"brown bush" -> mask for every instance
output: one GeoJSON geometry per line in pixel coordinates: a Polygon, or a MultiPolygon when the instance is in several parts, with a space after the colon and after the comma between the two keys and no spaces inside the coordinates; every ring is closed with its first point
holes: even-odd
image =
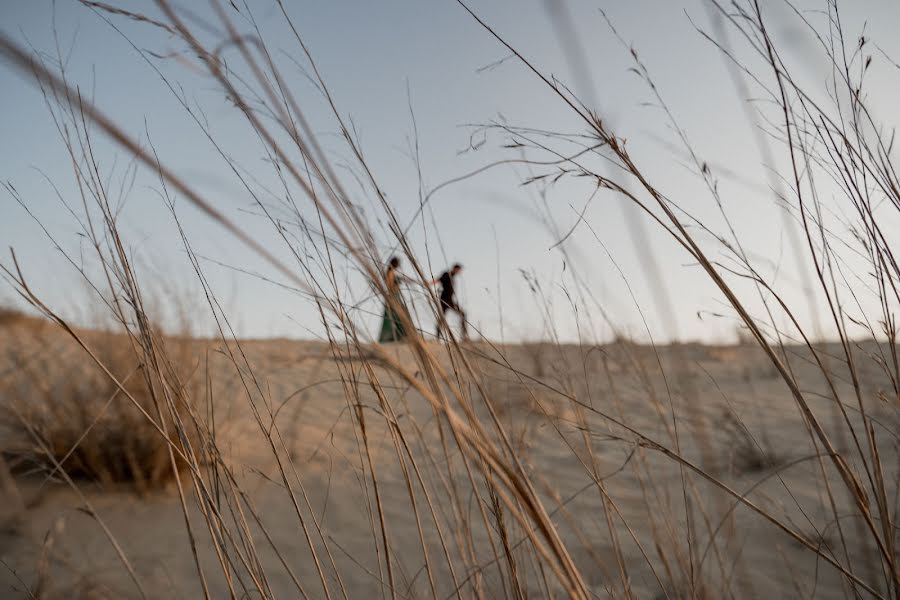
{"type": "Polygon", "coordinates": [[[97,344],[96,355],[115,380],[79,351],[77,360],[64,350],[56,349],[36,360],[19,365],[18,381],[13,393],[0,407],[0,413],[7,430],[4,453],[16,473],[39,473],[59,478],[61,469],[72,480],[92,481],[105,485],[124,484],[143,494],[164,485],[188,465],[178,454],[187,454],[200,436],[191,406],[196,386],[190,384],[190,341],[159,338],[171,359],[159,368],[146,366],[151,354],[123,335],[97,333],[91,336],[97,344]],[[170,442],[175,452],[175,471],[169,451],[170,442]]]}

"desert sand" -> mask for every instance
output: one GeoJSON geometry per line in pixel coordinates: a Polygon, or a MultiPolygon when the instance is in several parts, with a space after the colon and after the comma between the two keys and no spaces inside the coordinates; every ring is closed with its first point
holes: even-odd
{"type": "MultiPolygon", "coordinates": [[[[676,562],[692,555],[697,580],[711,598],[843,597],[853,593],[846,578],[814,552],[710,482],[601,415],[608,415],[679,454],[843,562],[849,554],[855,575],[879,590],[885,589],[877,555],[833,467],[813,458],[823,450],[812,443],[803,419],[783,380],[762,352],[751,344],[730,346],[674,345],[659,348],[622,342],[597,346],[538,344],[495,346],[484,341],[462,346],[510,440],[591,591],[598,597],[687,597],[676,562]],[[604,509],[604,493],[612,508],[612,520],[628,576],[625,587],[604,509]],[[692,500],[688,526],[684,488],[694,488],[703,505],[692,500]],[[825,479],[831,484],[835,507],[828,500],[825,479]],[[840,534],[833,517],[835,511],[843,518],[840,534]]],[[[250,527],[267,585],[275,598],[300,597],[295,578],[311,598],[326,598],[301,521],[308,528],[333,597],[388,598],[381,531],[376,524],[373,470],[384,509],[397,598],[515,595],[500,576],[479,508],[452,440],[442,437],[439,418],[421,395],[382,366],[375,367],[396,425],[404,432],[452,554],[457,557],[461,523],[467,524],[479,569],[460,567],[450,574],[436,525],[421,486],[415,485],[416,512],[379,400],[367,383],[357,355],[336,356],[327,342],[276,340],[248,341],[239,344],[248,361],[239,375],[223,341],[194,340],[195,377],[209,381],[219,451],[262,520],[250,527]],[[454,516],[446,485],[462,487],[467,513],[454,516]],[[263,430],[269,427],[284,444],[274,449],[286,471],[284,478],[263,430]],[[348,400],[347,378],[358,376],[361,409],[348,400]],[[358,412],[364,414],[371,466],[363,456],[358,412]],[[420,528],[434,569],[425,573],[420,528]],[[441,444],[451,446],[447,463],[441,444]]],[[[144,492],[78,480],[78,492],[55,475],[21,469],[5,478],[0,541],[0,597],[27,598],[38,589],[41,598],[133,598],[141,595],[99,523],[105,524],[129,560],[144,592],[151,598],[200,598],[203,593],[175,486],[144,492]]],[[[91,366],[84,352],[56,328],[12,325],[0,335],[2,401],[65,402],[66,379],[91,366]]],[[[787,346],[787,358],[815,412],[852,466],[856,452],[821,374],[804,348],[787,346]]],[[[877,399],[890,384],[872,361],[861,361],[861,390],[881,448],[895,448],[899,426],[896,409],[877,399]]],[[[188,508],[211,598],[231,595],[195,500],[188,489],[188,508]]],[[[522,529],[510,521],[508,533],[529,597],[566,594],[548,573],[545,583],[524,547],[522,529]]],[[[27,433],[7,417],[3,432],[4,449],[27,443],[27,433]]],[[[831,367],[842,398],[854,397],[845,367],[835,358],[831,367]]],[[[894,498],[899,473],[896,453],[880,457],[894,498]]],[[[416,359],[405,344],[389,347],[398,362],[415,369],[416,359]]],[[[445,345],[429,343],[429,348],[451,372],[453,363],[445,345]]],[[[847,406],[848,418],[863,439],[858,407],[847,406]]],[[[471,390],[478,418],[490,422],[484,402],[471,390]]],[[[859,356],[880,350],[871,343],[856,350],[859,356]]],[[[822,347],[823,354],[840,355],[834,344],[822,347]]]]}

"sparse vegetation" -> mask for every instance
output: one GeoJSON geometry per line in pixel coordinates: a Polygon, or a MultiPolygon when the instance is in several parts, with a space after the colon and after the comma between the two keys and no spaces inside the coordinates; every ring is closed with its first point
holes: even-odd
{"type": "Polygon", "coordinates": [[[732,476],[758,473],[779,466],[785,462],[783,458],[779,456],[765,438],[758,439],[750,433],[743,421],[730,410],[724,410],[721,418],[718,422],[727,439],[726,445],[727,451],[727,470],[732,476]]]}
{"type": "MultiPolygon", "coordinates": [[[[17,373],[6,389],[10,397],[0,406],[0,420],[6,441],[2,451],[13,472],[52,478],[99,483],[106,486],[125,485],[143,494],[158,489],[170,481],[177,471],[188,466],[179,458],[174,471],[169,454],[169,443],[175,444],[181,453],[186,451],[185,442],[196,444],[199,437],[192,419],[196,417],[194,402],[200,388],[192,377],[193,358],[187,341],[157,339],[157,343],[167,343],[167,356],[177,361],[178,371],[162,371],[166,379],[159,379],[160,372],[147,369],[140,351],[124,335],[100,334],[88,335],[97,342],[96,354],[108,373],[78,357],[70,346],[68,355],[58,349],[30,362],[14,363],[17,373]],[[164,387],[173,397],[175,414],[157,410],[164,387]],[[175,417],[186,424],[187,440],[172,440],[175,417]]],[[[41,347],[40,339],[28,347],[41,347]]]]}
{"type": "MultiPolygon", "coordinates": [[[[818,40],[833,72],[829,90],[841,101],[824,105],[791,73],[759,2],[711,3],[723,26],[745,44],[739,54],[702,31],[767,102],[759,125],[786,150],[788,167],[778,200],[800,232],[818,296],[838,340],[826,345],[741,245],[724,207],[713,171],[694,151],[637,52],[622,44],[722,215],[722,232],[689,213],[630,152],[624,136],[460,2],[481,30],[535,76],[583,128],[576,134],[493,123],[531,173],[524,182],[547,193],[566,179],[628,201],[705,274],[741,325],[743,338],[702,379],[693,368],[709,354],[697,345],[638,343],[617,332],[612,345],[543,343],[515,350],[484,340],[438,346],[418,332],[408,311],[398,311],[409,340],[402,347],[373,345],[344,282],[346,272],[360,273],[385,302],[390,302],[376,234],[343,179],[305,120],[304,104],[292,95],[248,6],[214,4],[214,28],[160,0],[154,17],[84,0],[104,18],[133,20],[186,49],[181,57],[220,89],[259,142],[287,198],[273,209],[216,142],[215,127],[176,91],[176,98],[239,180],[276,235],[264,244],[168,165],[151,144],[140,143],[77,90],[66,76],[63,56],[51,61],[0,35],[0,56],[38,83],[68,151],[83,212],[77,219],[96,272],[66,254],[117,326],[116,333],[76,329],[34,291],[14,254],[1,265],[6,281],[52,326],[53,341],[24,356],[15,348],[2,399],[4,454],[13,471],[64,482],[81,514],[101,530],[134,595],[151,598],[159,581],[97,507],[87,482],[131,486],[144,494],[170,484],[180,510],[179,558],[192,561],[188,597],[427,597],[712,598],[818,589],[821,577],[836,596],[900,598],[896,432],[885,432],[870,408],[900,408],[900,379],[895,312],[900,300],[900,272],[889,227],[900,208],[900,184],[891,159],[892,138],[867,109],[863,77],[872,57],[866,38],[846,38],[834,3],[826,3],[827,27],[821,32],[799,11],[797,26],[818,40]],[[321,313],[326,356],[291,390],[272,385],[249,343],[236,337],[176,211],[176,196],[202,211],[270,267],[321,313]],[[194,355],[191,339],[163,336],[146,309],[146,281],[138,276],[92,142],[102,134],[154,176],[216,326],[217,382],[194,355]],[[743,402],[771,412],[794,435],[790,454],[750,429],[712,390],[742,375],[774,393],[748,395],[743,402]],[[237,441],[220,436],[215,413],[226,387],[245,418],[237,441]],[[845,210],[836,224],[815,186],[819,178],[832,181],[845,210]],[[770,550],[790,546],[815,569],[793,569],[770,550]],[[328,384],[332,389],[306,423],[298,411],[318,398],[307,390],[328,384]],[[763,356],[766,368],[749,372],[733,362],[763,356]],[[863,331],[871,352],[861,353],[851,330],[863,331]],[[63,337],[79,358],[54,347],[63,337]]],[[[296,41],[295,51],[340,133],[355,179],[424,289],[430,279],[324,78],[287,9],[275,1],[296,41]]],[[[436,315],[441,307],[429,291],[426,306],[436,315]]],[[[586,291],[573,277],[572,299],[586,291]]],[[[27,206],[13,186],[6,185],[11,198],[27,206]]],[[[50,548],[34,569],[43,575],[50,548]]],[[[31,597],[45,585],[22,585],[31,597]]]]}
{"type": "Polygon", "coordinates": [[[36,330],[48,323],[38,318],[30,316],[19,310],[11,308],[0,306],[0,327],[9,327],[16,326],[18,327],[29,326],[36,330]]]}

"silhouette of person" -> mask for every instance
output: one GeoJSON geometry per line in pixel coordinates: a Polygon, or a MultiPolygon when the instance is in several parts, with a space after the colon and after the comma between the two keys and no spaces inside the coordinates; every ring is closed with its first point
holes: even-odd
{"type": "Polygon", "coordinates": [[[430,283],[440,285],[440,309],[441,313],[437,325],[436,334],[438,339],[442,339],[443,329],[447,325],[446,316],[447,311],[451,310],[455,312],[460,316],[461,322],[462,339],[467,339],[466,317],[465,313],[460,307],[455,296],[454,277],[458,275],[463,269],[462,264],[456,263],[449,270],[444,272],[430,283]]]}
{"type": "Polygon", "coordinates": [[[407,335],[400,313],[406,311],[400,289],[400,283],[404,278],[398,271],[401,260],[397,257],[392,257],[385,272],[385,282],[387,290],[387,295],[381,329],[379,337],[379,343],[402,341],[407,335]]]}

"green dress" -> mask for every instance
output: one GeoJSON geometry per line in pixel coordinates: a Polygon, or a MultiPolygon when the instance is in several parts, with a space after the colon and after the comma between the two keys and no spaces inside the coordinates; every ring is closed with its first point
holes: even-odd
{"type": "Polygon", "coordinates": [[[406,337],[406,333],[400,315],[394,310],[390,306],[386,306],[383,317],[381,329],[378,342],[382,343],[400,341],[406,337]]]}
{"type": "Polygon", "coordinates": [[[395,342],[405,339],[406,333],[401,316],[397,309],[405,310],[399,288],[399,283],[393,270],[390,270],[386,276],[386,281],[389,292],[393,297],[393,302],[386,303],[378,343],[395,342]]]}

